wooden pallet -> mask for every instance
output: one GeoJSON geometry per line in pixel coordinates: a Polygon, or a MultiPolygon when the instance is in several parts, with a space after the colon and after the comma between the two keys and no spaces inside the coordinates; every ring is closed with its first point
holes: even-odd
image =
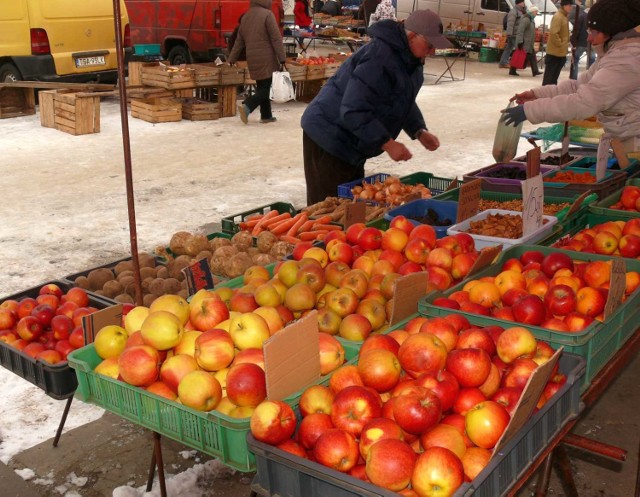
{"type": "Polygon", "coordinates": [[[138,118],[153,123],[174,122],[182,120],[182,104],[175,99],[163,98],[151,99],[135,99],[131,101],[131,117],[138,118]]]}
{"type": "Polygon", "coordinates": [[[220,107],[218,103],[210,102],[193,98],[186,98],[181,100],[182,104],[182,118],[193,121],[212,120],[218,119],[220,116],[220,107]]]}
{"type": "Polygon", "coordinates": [[[8,118],[31,115],[35,114],[35,97],[33,88],[7,87],[0,87],[0,119],[8,118]]]}
{"type": "Polygon", "coordinates": [[[53,94],[54,114],[54,125],[55,129],[74,135],[80,135],[100,132],[100,97],[94,93],[57,93],[53,94]]]}

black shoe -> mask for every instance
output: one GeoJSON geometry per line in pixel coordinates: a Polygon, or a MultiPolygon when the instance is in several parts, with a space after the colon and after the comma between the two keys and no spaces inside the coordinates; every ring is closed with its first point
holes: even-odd
{"type": "Polygon", "coordinates": [[[519,76],[519,74],[514,70],[512,71],[510,71],[509,74],[511,76],[519,76]]]}
{"type": "Polygon", "coordinates": [[[533,77],[541,75],[542,73],[543,72],[539,71],[532,74],[533,77]]]}

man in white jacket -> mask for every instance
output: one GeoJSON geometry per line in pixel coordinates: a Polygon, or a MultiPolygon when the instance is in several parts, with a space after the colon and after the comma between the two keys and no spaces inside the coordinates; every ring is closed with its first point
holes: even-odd
{"type": "Polygon", "coordinates": [[[589,40],[598,57],[595,63],[576,80],[566,80],[556,85],[549,85],[528,90],[513,97],[519,105],[503,111],[505,122],[516,125],[526,120],[534,124],[545,122],[553,123],[576,119],[585,119],[595,115],[603,126],[607,136],[621,141],[626,152],[634,157],[640,157],[640,0],[598,0],[588,12],[589,40]]]}

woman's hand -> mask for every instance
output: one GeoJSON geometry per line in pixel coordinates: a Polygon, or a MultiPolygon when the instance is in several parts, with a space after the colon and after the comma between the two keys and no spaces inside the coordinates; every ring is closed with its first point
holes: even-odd
{"type": "Polygon", "coordinates": [[[522,104],[526,102],[535,100],[537,98],[534,93],[533,90],[528,90],[517,94],[509,100],[514,101],[515,100],[517,104],[522,104]]]}
{"type": "Polygon", "coordinates": [[[392,139],[390,139],[382,146],[382,150],[386,152],[390,156],[392,160],[397,161],[405,161],[411,159],[412,155],[408,148],[403,144],[392,139]]]}
{"type": "Polygon", "coordinates": [[[427,131],[423,131],[418,137],[418,141],[429,151],[434,151],[438,149],[440,145],[439,139],[433,134],[427,131]]]}

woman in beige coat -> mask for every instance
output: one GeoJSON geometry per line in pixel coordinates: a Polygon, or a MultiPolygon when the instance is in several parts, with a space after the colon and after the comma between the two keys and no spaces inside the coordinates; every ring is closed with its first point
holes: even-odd
{"type": "Polygon", "coordinates": [[[272,0],[251,0],[249,9],[242,18],[237,38],[229,57],[229,63],[234,64],[245,47],[249,72],[252,79],[256,80],[256,89],[255,93],[238,106],[239,115],[243,123],[247,124],[249,114],[258,107],[260,107],[261,123],[275,122],[276,118],[272,116],[270,93],[273,72],[278,70],[284,63],[286,58],[282,37],[275,16],[271,10],[272,0]]]}

